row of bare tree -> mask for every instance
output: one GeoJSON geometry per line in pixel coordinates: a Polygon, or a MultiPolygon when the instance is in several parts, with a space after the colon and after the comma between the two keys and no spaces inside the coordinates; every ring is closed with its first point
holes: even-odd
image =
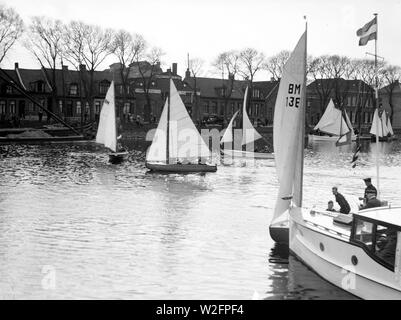
{"type": "MultiPolygon", "coordinates": [[[[134,65],[142,80],[145,100],[145,119],[150,120],[151,100],[150,89],[164,52],[159,48],[149,46],[142,36],[122,30],[117,31],[75,21],[65,24],[58,20],[41,17],[33,17],[27,28],[16,11],[0,5],[0,64],[17,39],[21,38],[21,42],[37,60],[47,74],[47,79],[52,91],[52,102],[50,108],[55,110],[57,97],[64,88],[57,88],[56,70],[67,62],[79,71],[79,92],[83,105],[90,105],[90,115],[93,119],[94,85],[94,75],[107,57],[114,56],[121,64],[119,81],[122,85],[123,105],[128,97],[129,74],[134,65]],[[139,63],[146,60],[147,64],[139,63]]],[[[373,98],[371,88],[377,83],[378,87],[384,87],[389,96],[390,106],[393,110],[393,91],[401,77],[401,68],[380,61],[378,67],[379,72],[376,80],[374,61],[367,59],[351,59],[345,56],[333,55],[325,55],[317,57],[308,57],[308,80],[317,82],[316,90],[320,101],[321,111],[323,112],[330,97],[334,95],[338,105],[343,106],[350,89],[349,82],[333,81],[325,81],[329,79],[362,80],[368,87],[360,87],[360,100],[357,104],[363,107],[368,99],[373,98]]],[[[222,96],[225,102],[224,113],[233,92],[236,78],[241,78],[249,82],[251,98],[256,74],[263,70],[268,72],[273,80],[278,80],[281,76],[283,67],[290,55],[290,51],[282,51],[268,59],[263,53],[251,48],[240,50],[232,50],[220,53],[212,64],[213,70],[226,80],[222,89],[222,96]]],[[[193,116],[199,120],[200,113],[198,105],[197,84],[196,80],[203,71],[204,61],[198,58],[190,60],[189,67],[194,83],[194,102],[193,116]]]]}

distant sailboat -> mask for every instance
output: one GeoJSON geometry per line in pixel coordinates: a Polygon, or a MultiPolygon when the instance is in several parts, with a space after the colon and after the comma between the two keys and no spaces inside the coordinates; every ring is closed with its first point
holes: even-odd
{"type": "MultiPolygon", "coordinates": [[[[244,98],[242,114],[242,131],[241,148],[258,140],[262,138],[262,137],[256,130],[253,126],[249,118],[246,110],[247,106],[248,90],[248,86],[245,91],[244,98]]],[[[236,150],[234,145],[232,148],[234,149],[222,149],[222,153],[227,156],[236,157],[242,157],[254,159],[274,159],[274,156],[270,153],[255,152],[251,151],[236,150]]],[[[220,142],[221,144],[234,143],[234,135],[233,124],[239,112],[239,109],[233,116],[230,121],[220,142]]]]}
{"type": "Polygon", "coordinates": [[[373,118],[370,133],[372,136],[372,142],[376,142],[376,135],[378,135],[379,139],[379,141],[389,141],[393,139],[394,138],[394,134],[389,117],[388,118],[386,112],[384,109],[380,111],[376,108],[373,118]]]}
{"type": "Polygon", "coordinates": [[[114,81],[112,81],[108,90],[101,110],[98,128],[96,138],[96,142],[102,144],[107,148],[108,148],[112,151],[109,155],[110,162],[117,163],[123,161],[127,156],[129,152],[120,150],[118,140],[122,137],[117,134],[118,130],[116,122],[115,103],[114,85],[114,81]]]}
{"type": "Polygon", "coordinates": [[[145,164],[147,168],[153,171],[172,172],[215,172],[217,169],[216,165],[211,165],[206,163],[211,154],[209,149],[191,119],[186,109],[172,80],[170,78],[170,91],[164,107],[151,145],[148,150],[145,164]]]}
{"type": "Polygon", "coordinates": [[[313,133],[309,135],[309,141],[337,141],[339,138],[344,136],[351,131],[351,140],[354,141],[356,140],[356,136],[354,133],[351,123],[345,110],[342,111],[336,108],[332,99],[331,98],[323,115],[318,123],[314,128],[315,132],[320,132],[326,135],[321,135],[313,133]]]}

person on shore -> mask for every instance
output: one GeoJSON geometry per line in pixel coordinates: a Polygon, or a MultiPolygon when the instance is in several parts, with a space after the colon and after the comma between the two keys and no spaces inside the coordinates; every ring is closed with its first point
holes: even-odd
{"type": "Polygon", "coordinates": [[[365,178],[364,181],[366,186],[365,190],[364,195],[363,197],[359,197],[359,200],[363,200],[363,205],[361,206],[365,206],[368,202],[370,194],[371,195],[373,195],[375,199],[377,196],[377,190],[373,185],[371,182],[371,178],[365,178]]]}
{"type": "Polygon", "coordinates": [[[335,212],[337,211],[334,209],[334,204],[332,200],[331,200],[329,201],[328,202],[328,209],[327,207],[326,211],[335,212]]]}
{"type": "Polygon", "coordinates": [[[333,187],[332,190],[332,192],[335,197],[336,202],[339,204],[340,208],[340,213],[347,214],[349,214],[351,209],[349,204],[345,198],[342,194],[338,192],[338,188],[337,187],[333,187]]]}

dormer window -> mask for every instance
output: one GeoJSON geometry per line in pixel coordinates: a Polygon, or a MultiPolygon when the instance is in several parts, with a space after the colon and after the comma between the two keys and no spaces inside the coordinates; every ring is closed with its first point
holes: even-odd
{"type": "Polygon", "coordinates": [[[78,85],[76,84],[71,84],[69,90],[69,94],[73,96],[79,95],[78,94],[78,85]]]}
{"type": "Polygon", "coordinates": [[[260,93],[259,89],[253,89],[253,95],[252,93],[253,98],[259,98],[260,97],[260,93]]]}
{"type": "Polygon", "coordinates": [[[6,86],[6,94],[12,94],[13,92],[12,86],[6,86]]]}

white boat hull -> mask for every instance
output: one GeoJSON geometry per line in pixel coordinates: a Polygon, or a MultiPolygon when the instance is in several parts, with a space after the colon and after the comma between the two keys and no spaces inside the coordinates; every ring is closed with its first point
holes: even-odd
{"type": "Polygon", "coordinates": [[[146,168],[151,169],[149,170],[157,172],[180,173],[187,173],[208,172],[216,172],[217,170],[217,166],[213,165],[201,164],[167,164],[147,162],[145,164],[146,168]]]}
{"type": "Polygon", "coordinates": [[[228,150],[222,149],[221,151],[224,156],[229,157],[237,158],[256,159],[268,159],[273,160],[274,158],[274,154],[272,153],[262,153],[245,151],[237,150],[228,150]]]}
{"type": "Polygon", "coordinates": [[[328,230],[321,230],[315,225],[306,223],[301,208],[293,208],[290,214],[290,227],[289,244],[291,252],[323,278],[340,288],[358,297],[365,299],[401,299],[401,287],[399,279],[397,281],[395,273],[375,261],[360,247],[349,242],[344,237],[334,232],[330,235],[328,230]],[[354,255],[357,259],[357,264],[353,265],[352,258],[354,255]]]}
{"type": "MultiPolygon", "coordinates": [[[[325,141],[334,142],[338,141],[339,137],[337,136],[327,136],[321,135],[323,136],[310,134],[308,136],[308,140],[309,142],[316,141],[325,141]]],[[[351,141],[356,141],[356,135],[352,135],[351,137],[351,141]]]]}

